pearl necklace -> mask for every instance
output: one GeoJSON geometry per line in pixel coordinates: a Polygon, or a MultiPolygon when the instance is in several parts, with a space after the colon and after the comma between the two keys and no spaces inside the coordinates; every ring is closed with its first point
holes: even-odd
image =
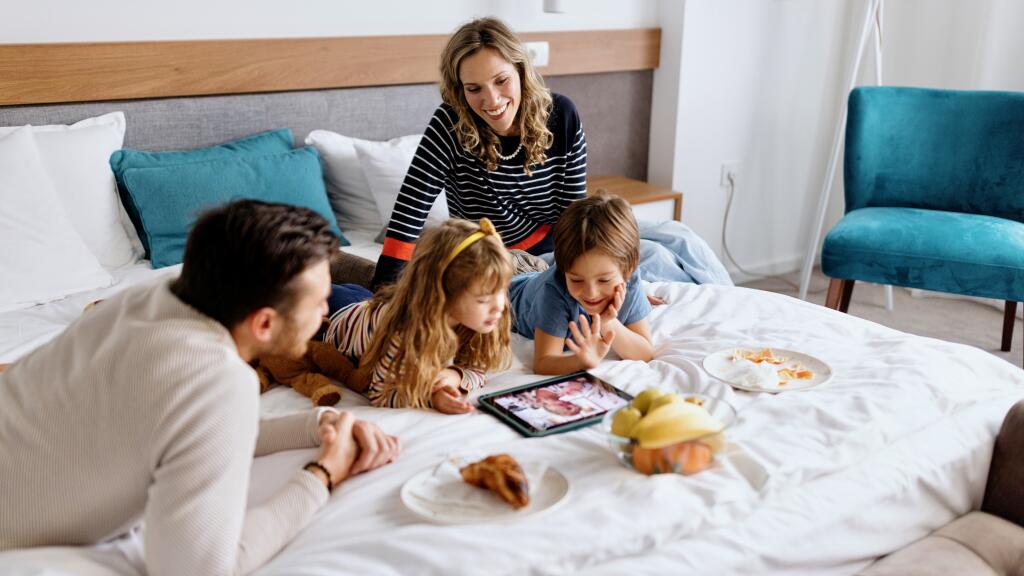
{"type": "Polygon", "coordinates": [[[516,156],[519,153],[523,146],[522,142],[521,140],[517,147],[511,154],[507,155],[502,155],[500,152],[500,148],[496,146],[494,147],[496,155],[500,160],[510,160],[516,156]]]}

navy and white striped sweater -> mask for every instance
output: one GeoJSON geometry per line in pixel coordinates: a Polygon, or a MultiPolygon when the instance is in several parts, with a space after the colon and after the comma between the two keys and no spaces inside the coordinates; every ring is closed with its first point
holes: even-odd
{"type": "MultiPolygon", "coordinates": [[[[532,166],[532,173],[527,175],[523,168],[525,150],[521,150],[510,160],[500,160],[496,171],[488,172],[480,160],[472,156],[459,145],[454,131],[457,115],[446,103],[439,106],[430,121],[403,183],[392,214],[373,282],[374,287],[393,281],[411,256],[431,206],[440,191],[445,189],[451,216],[476,221],[485,216],[491,220],[507,246],[537,254],[551,251],[550,229],[567,205],[586,196],[586,142],[579,115],[571,99],[552,93],[553,107],[547,124],[554,137],[543,164],[532,166]]],[[[503,155],[511,153],[519,144],[519,136],[500,137],[503,155]]]]}

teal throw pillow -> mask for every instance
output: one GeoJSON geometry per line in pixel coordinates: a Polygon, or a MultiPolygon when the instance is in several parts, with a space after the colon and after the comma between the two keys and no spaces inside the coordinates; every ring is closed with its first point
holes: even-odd
{"type": "Polygon", "coordinates": [[[159,163],[145,167],[122,168],[118,178],[139,219],[138,230],[154,268],[176,264],[182,261],[187,236],[191,226],[202,211],[238,199],[252,199],[301,206],[314,210],[325,218],[343,245],[348,245],[338,227],[327,198],[318,154],[314,148],[306,147],[288,151],[258,155],[250,154],[232,154],[213,159],[192,161],[184,163],[159,163]]]}
{"type": "Polygon", "coordinates": [[[140,218],[132,197],[124,190],[123,173],[130,168],[144,168],[176,165],[249,155],[261,155],[271,153],[286,152],[292,149],[293,136],[290,129],[285,128],[261,133],[214,146],[184,151],[171,151],[153,152],[130,149],[117,150],[111,155],[109,162],[114,173],[123,205],[139,235],[148,258],[151,250],[141,224],[140,218]]]}

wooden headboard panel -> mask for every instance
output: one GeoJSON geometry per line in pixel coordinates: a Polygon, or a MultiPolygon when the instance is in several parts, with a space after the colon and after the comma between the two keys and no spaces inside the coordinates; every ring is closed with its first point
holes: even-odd
{"type": "MultiPolygon", "coordinates": [[[[186,96],[253,93],[366,86],[429,83],[438,81],[438,59],[448,36],[444,35],[393,36],[246,40],[135,42],[59,44],[0,44],[0,106],[30,104],[122,100],[186,96]]],[[[550,65],[538,69],[544,76],[655,69],[659,62],[660,29],[647,29],[522,33],[524,41],[542,40],[550,43],[550,65]]]]}
{"type": "MultiPolygon", "coordinates": [[[[321,128],[360,138],[379,140],[421,132],[441,97],[435,85],[439,59],[446,35],[307,39],[0,45],[0,126],[68,123],[115,110],[124,110],[129,123],[124,146],[152,150],[180,149],[211,145],[268,129],[290,127],[299,146],[310,130],[321,128]]],[[[593,175],[614,174],[646,179],[653,69],[657,67],[661,32],[656,29],[525,33],[524,39],[550,42],[550,65],[539,69],[552,90],[570,96],[580,111],[588,141],[588,172],[593,175]]]]}

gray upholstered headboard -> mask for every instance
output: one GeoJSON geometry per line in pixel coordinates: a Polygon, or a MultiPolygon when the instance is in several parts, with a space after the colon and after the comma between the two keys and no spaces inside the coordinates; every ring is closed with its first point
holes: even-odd
{"type": "MultiPolygon", "coordinates": [[[[152,150],[185,149],[215,144],[265,130],[287,127],[292,129],[298,145],[313,129],[326,129],[350,136],[374,140],[382,140],[423,131],[440,98],[436,84],[416,84],[217,96],[204,96],[106,102],[0,107],[0,126],[66,123],[116,110],[125,111],[127,119],[126,147],[152,150]]],[[[593,175],[620,174],[640,179],[646,178],[652,80],[652,71],[620,72],[558,76],[546,79],[550,88],[569,97],[576,103],[582,117],[588,140],[588,172],[593,175]]]]}

